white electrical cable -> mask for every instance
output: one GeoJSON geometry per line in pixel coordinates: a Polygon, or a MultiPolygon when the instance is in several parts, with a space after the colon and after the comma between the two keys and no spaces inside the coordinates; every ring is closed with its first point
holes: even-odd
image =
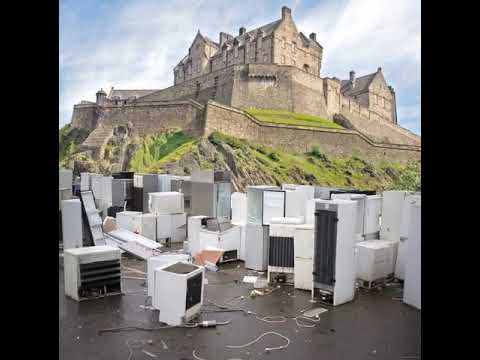
{"type": "Polygon", "coordinates": [[[282,316],[266,316],[262,318],[257,316],[256,319],[262,321],[269,323],[282,323],[287,321],[286,317],[282,316]]]}
{"type": "Polygon", "coordinates": [[[241,345],[226,345],[227,348],[232,348],[237,349],[247,347],[255,343],[265,336],[266,335],[273,334],[271,335],[276,335],[286,340],[288,342],[284,345],[283,345],[275,347],[266,347],[265,350],[267,352],[275,350],[279,350],[287,348],[290,342],[290,339],[285,336],[280,334],[276,332],[268,332],[264,333],[254,340],[248,343],[241,345]]]}
{"type": "Polygon", "coordinates": [[[298,321],[298,319],[306,320],[311,321],[315,323],[318,323],[320,320],[320,318],[316,319],[311,318],[303,316],[299,316],[294,318],[296,323],[298,327],[307,328],[312,328],[316,326],[316,324],[307,324],[303,323],[303,324],[298,321]]]}

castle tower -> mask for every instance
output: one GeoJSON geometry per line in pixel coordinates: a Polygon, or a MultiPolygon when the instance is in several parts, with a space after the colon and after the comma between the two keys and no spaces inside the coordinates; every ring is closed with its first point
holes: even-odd
{"type": "Polygon", "coordinates": [[[100,89],[96,94],[96,104],[99,106],[103,106],[105,104],[107,95],[103,90],[104,89],[100,89]]]}

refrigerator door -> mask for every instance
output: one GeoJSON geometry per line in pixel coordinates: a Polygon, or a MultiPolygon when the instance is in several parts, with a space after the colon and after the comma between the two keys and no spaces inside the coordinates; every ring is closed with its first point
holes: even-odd
{"type": "Polygon", "coordinates": [[[265,190],[263,193],[263,225],[269,225],[271,218],[276,217],[285,217],[285,191],[277,191],[265,190]]]}
{"type": "Polygon", "coordinates": [[[310,291],[312,290],[313,278],[312,272],[313,272],[313,259],[308,259],[296,257],[294,264],[294,287],[297,289],[301,289],[310,291]]]}

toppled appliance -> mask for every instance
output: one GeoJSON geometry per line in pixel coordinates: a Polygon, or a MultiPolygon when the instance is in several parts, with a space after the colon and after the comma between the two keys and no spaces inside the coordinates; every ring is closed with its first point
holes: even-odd
{"type": "Polygon", "coordinates": [[[110,246],[93,246],[80,248],[66,249],[64,253],[65,294],[73,299],[78,301],[113,295],[118,295],[122,293],[121,276],[121,253],[118,248],[110,246]]]}
{"type": "Polygon", "coordinates": [[[191,256],[187,254],[175,253],[164,253],[158,256],[154,256],[147,259],[147,286],[148,296],[152,297],[152,305],[157,308],[153,302],[154,288],[154,271],[156,268],[166,266],[178,262],[191,262],[191,256]]]}
{"type": "Polygon", "coordinates": [[[105,234],[106,239],[110,245],[117,246],[121,249],[134,255],[142,259],[146,260],[150,257],[160,255],[161,251],[162,245],[156,242],[145,237],[127,230],[123,229],[118,229],[105,234]]]}

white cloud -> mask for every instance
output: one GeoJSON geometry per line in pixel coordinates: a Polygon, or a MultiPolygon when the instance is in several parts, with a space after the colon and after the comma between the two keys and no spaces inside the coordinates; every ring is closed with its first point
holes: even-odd
{"type": "MultiPolygon", "coordinates": [[[[72,106],[82,100],[94,100],[96,91],[102,87],[108,91],[112,85],[116,88],[161,88],[173,85],[172,67],[184,56],[198,28],[205,35],[216,41],[220,31],[235,33],[240,25],[250,29],[279,18],[281,4],[272,4],[250,0],[240,2],[175,0],[168,2],[148,1],[129,2],[114,11],[108,19],[101,18],[90,27],[86,25],[80,15],[66,6],[61,7],[60,50],[60,126],[70,121],[72,106]]],[[[317,38],[324,48],[322,76],[334,76],[346,78],[350,69],[354,68],[359,76],[375,71],[378,66],[382,66],[386,78],[396,89],[400,123],[406,126],[403,121],[404,112],[399,110],[401,106],[418,107],[418,114],[407,119],[419,124],[420,78],[420,3],[415,0],[390,1],[378,0],[350,0],[321,2],[315,8],[305,9],[302,0],[292,0],[290,5],[299,30],[305,33],[316,32],[317,38]]]]}

